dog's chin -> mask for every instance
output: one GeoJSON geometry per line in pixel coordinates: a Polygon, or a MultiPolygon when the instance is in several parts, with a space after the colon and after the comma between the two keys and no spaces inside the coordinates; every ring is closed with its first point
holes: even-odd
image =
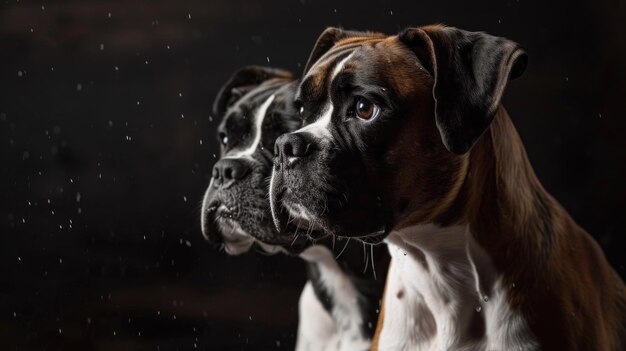
{"type": "MultiPolygon", "coordinates": [[[[388,226],[372,224],[366,228],[360,228],[356,230],[346,223],[332,223],[329,216],[330,212],[321,216],[316,214],[305,205],[288,198],[284,198],[280,205],[288,215],[289,221],[289,225],[296,226],[299,232],[304,231],[309,238],[314,241],[322,239],[327,236],[332,235],[340,237],[356,239],[364,243],[375,245],[381,243],[389,235],[388,226]]],[[[328,210],[333,212],[333,209],[328,210]]]]}
{"type": "Polygon", "coordinates": [[[281,246],[265,243],[255,238],[243,229],[237,222],[230,219],[218,219],[218,226],[222,236],[224,249],[227,254],[235,256],[251,251],[251,249],[256,248],[262,253],[271,255],[286,251],[281,246]]]}
{"type": "Polygon", "coordinates": [[[219,233],[220,234],[225,252],[230,255],[240,255],[250,250],[254,243],[254,238],[247,234],[238,223],[228,218],[222,217],[217,217],[216,221],[219,233]]]}

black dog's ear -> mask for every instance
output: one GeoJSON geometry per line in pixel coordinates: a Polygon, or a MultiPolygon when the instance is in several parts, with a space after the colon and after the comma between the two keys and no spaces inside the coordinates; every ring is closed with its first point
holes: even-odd
{"type": "Polygon", "coordinates": [[[213,105],[213,115],[220,116],[226,112],[226,110],[248,92],[255,88],[265,81],[271,79],[282,79],[290,81],[293,80],[293,76],[290,72],[274,68],[259,66],[246,66],[235,72],[219,91],[213,105]]]}
{"type": "Polygon", "coordinates": [[[492,36],[481,32],[470,32],[451,27],[439,26],[428,26],[419,28],[410,28],[399,34],[398,39],[414,52],[434,79],[433,95],[435,100],[436,123],[443,142],[447,149],[456,154],[465,154],[490,124],[500,103],[507,82],[522,75],[527,65],[527,55],[518,44],[504,38],[492,36]]]}
{"type": "Polygon", "coordinates": [[[303,73],[303,78],[310,69],[312,65],[316,62],[340,40],[350,37],[363,37],[378,36],[382,37],[383,35],[378,33],[353,31],[334,27],[328,27],[318,38],[313,48],[305,66],[303,73]]]}

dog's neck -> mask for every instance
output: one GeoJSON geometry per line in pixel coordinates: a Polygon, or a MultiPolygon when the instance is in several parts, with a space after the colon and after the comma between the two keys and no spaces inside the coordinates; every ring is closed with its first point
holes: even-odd
{"type": "Polygon", "coordinates": [[[468,162],[466,176],[455,199],[444,213],[436,221],[443,224],[458,223],[466,224],[476,241],[487,253],[503,280],[504,286],[512,287],[516,283],[516,289],[511,289],[510,303],[515,307],[519,306],[528,295],[524,289],[533,289],[531,282],[537,281],[541,273],[552,266],[547,264],[549,254],[553,251],[560,226],[569,219],[558,203],[547,193],[537,178],[529,161],[522,142],[505,109],[501,106],[498,110],[490,127],[476,143],[467,157],[468,162]]]}
{"type": "Polygon", "coordinates": [[[377,304],[379,300],[373,301],[368,301],[367,292],[362,290],[356,281],[346,272],[342,268],[337,261],[333,252],[328,248],[322,245],[313,245],[299,255],[307,262],[308,278],[309,280],[301,298],[298,349],[368,350],[371,343],[371,333],[367,331],[374,329],[373,322],[368,320],[369,316],[367,309],[372,304],[377,304]],[[326,316],[320,326],[310,319],[313,314],[326,316]],[[327,327],[330,320],[332,327],[327,327]],[[313,300],[306,303],[304,299],[313,300]],[[309,311],[312,307],[317,311],[309,311]]]}
{"type": "Polygon", "coordinates": [[[526,264],[542,264],[542,249],[553,234],[549,227],[553,222],[549,212],[555,205],[536,178],[517,134],[504,109],[500,108],[491,126],[466,157],[466,173],[454,195],[449,196],[450,202],[431,224],[403,222],[387,239],[392,257],[392,262],[385,300],[384,326],[380,344],[399,349],[456,349],[466,347],[494,349],[535,349],[536,343],[522,315],[510,302],[510,298],[524,294],[511,295],[509,291],[516,290],[515,284],[523,284],[526,264]],[[525,263],[517,266],[518,272],[509,267],[511,258],[525,263]],[[401,340],[402,344],[394,344],[394,340],[401,340]]]}

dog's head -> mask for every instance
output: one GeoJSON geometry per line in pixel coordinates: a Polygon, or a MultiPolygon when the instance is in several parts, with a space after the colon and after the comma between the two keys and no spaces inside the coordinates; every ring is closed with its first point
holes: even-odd
{"type": "Polygon", "coordinates": [[[271,163],[274,142],[279,135],[294,130],[299,123],[292,105],[296,84],[291,74],[285,71],[264,67],[250,66],[242,69],[235,73],[219,92],[213,107],[213,115],[221,120],[217,132],[217,138],[220,145],[220,158],[214,166],[211,181],[204,197],[201,218],[203,235],[211,242],[223,244],[227,253],[236,255],[248,251],[256,242],[264,251],[272,253],[279,251],[281,246],[285,246],[289,238],[276,236],[268,203],[268,183],[271,172],[271,163]]]}
{"type": "Polygon", "coordinates": [[[277,226],[281,228],[289,216],[306,219],[327,232],[347,236],[366,237],[366,241],[379,241],[391,230],[410,215],[414,222],[429,222],[437,213],[442,202],[457,190],[466,171],[468,151],[489,125],[498,107],[507,81],[521,75],[526,66],[526,55],[516,43],[480,32],[469,32],[445,26],[429,26],[408,29],[395,36],[345,31],[334,28],[327,29],[318,40],[312,52],[295,97],[295,103],[303,122],[303,128],[277,138],[275,149],[275,162],[270,193],[273,215],[277,226]]]}

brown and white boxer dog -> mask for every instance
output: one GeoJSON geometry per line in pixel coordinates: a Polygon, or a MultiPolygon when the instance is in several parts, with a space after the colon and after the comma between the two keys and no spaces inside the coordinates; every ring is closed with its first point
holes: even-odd
{"type": "Polygon", "coordinates": [[[277,139],[270,194],[273,216],[280,231],[291,215],[331,234],[358,237],[371,243],[386,239],[392,258],[375,349],[396,350],[625,350],[626,294],[624,283],[608,263],[600,247],[544,189],[534,173],[515,128],[500,101],[508,81],[522,75],[528,57],[516,42],[483,33],[436,25],[405,30],[396,36],[327,29],[317,41],[295,97],[304,127],[277,139]]]}
{"type": "Polygon", "coordinates": [[[299,256],[307,262],[308,279],[299,301],[299,322],[296,350],[369,350],[374,332],[385,278],[375,276],[374,261],[384,275],[388,266],[389,256],[385,249],[369,247],[364,253],[365,246],[355,241],[339,241],[334,252],[333,238],[329,237],[314,244],[308,238],[304,231],[288,236],[278,235],[273,224],[268,201],[268,182],[271,174],[274,142],[279,135],[296,129],[300,122],[292,105],[296,84],[290,73],[272,68],[252,66],[237,71],[221,90],[214,104],[213,115],[222,119],[217,131],[218,140],[221,146],[220,158],[214,167],[212,179],[203,201],[202,218],[202,232],[209,241],[222,244],[228,254],[237,255],[248,251],[255,246],[266,253],[281,252],[299,256]]]}

